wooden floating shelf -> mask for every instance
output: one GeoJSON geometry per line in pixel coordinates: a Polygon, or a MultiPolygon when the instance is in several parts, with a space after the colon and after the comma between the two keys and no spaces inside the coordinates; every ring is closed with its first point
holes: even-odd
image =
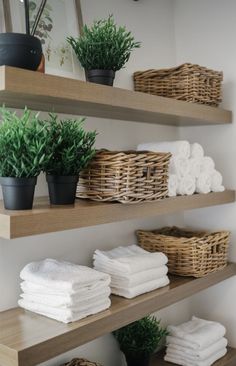
{"type": "MultiPolygon", "coordinates": [[[[236,349],[232,348],[229,347],[228,350],[227,354],[222,358],[213,364],[213,366],[235,366],[236,364],[236,349]]],[[[177,365],[172,363],[166,362],[163,360],[164,354],[165,353],[161,353],[154,356],[153,357],[150,366],[172,366],[177,365]]]]}
{"type": "Polygon", "coordinates": [[[210,274],[205,277],[196,279],[192,278],[174,276],[170,276],[171,280],[171,284],[163,288],[137,297],[131,300],[126,299],[116,296],[112,296],[112,305],[110,309],[77,322],[66,324],[61,323],[53,320],[24,310],[19,308],[11,309],[0,313],[0,364],[6,366],[33,366],[75,348],[92,340],[139,319],[146,315],[154,312],[188,297],[194,294],[229,278],[236,274],[236,264],[231,263],[223,270],[210,274]]]}
{"type": "Polygon", "coordinates": [[[207,106],[155,96],[123,89],[95,84],[62,77],[49,75],[21,69],[2,66],[0,68],[0,102],[9,107],[20,108],[28,107],[35,110],[97,117],[159,124],[181,126],[206,125],[225,124],[232,123],[232,112],[224,109],[207,106]]]}
{"type": "Polygon", "coordinates": [[[34,235],[92,226],[109,223],[156,216],[173,213],[180,211],[206,207],[234,202],[235,200],[235,191],[227,190],[221,193],[197,194],[190,196],[182,196],[164,199],[159,201],[148,203],[131,204],[109,203],[98,202],[83,200],[77,200],[74,206],[50,206],[48,202],[48,198],[36,198],[33,210],[19,211],[10,211],[4,210],[2,201],[0,204],[0,237],[10,239],[26,236],[34,235]]]}

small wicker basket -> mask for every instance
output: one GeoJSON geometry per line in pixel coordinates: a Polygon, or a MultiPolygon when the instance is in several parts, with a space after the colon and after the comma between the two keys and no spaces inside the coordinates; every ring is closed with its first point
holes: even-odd
{"type": "Polygon", "coordinates": [[[154,201],[162,199],[166,197],[168,193],[168,167],[171,154],[167,153],[140,152],[132,151],[126,151],[116,152],[101,150],[96,153],[94,158],[91,162],[88,168],[81,172],[77,192],[77,198],[86,198],[98,201],[117,201],[123,203],[135,203],[143,201],[154,201]]]}
{"type": "Polygon", "coordinates": [[[229,231],[223,231],[210,233],[204,232],[197,232],[189,231],[175,227],[166,227],[159,230],[149,231],[138,230],[137,234],[139,245],[144,249],[151,252],[162,252],[166,254],[168,258],[168,263],[169,273],[184,276],[202,277],[211,272],[214,272],[224,268],[227,264],[227,258],[229,243],[229,231]]]}
{"type": "Polygon", "coordinates": [[[62,365],[60,366],[101,366],[101,364],[94,362],[89,361],[83,358],[75,358],[73,359],[69,362],[62,365]]]}
{"type": "Polygon", "coordinates": [[[221,101],[221,86],[223,79],[223,73],[206,68],[195,64],[186,63],[177,67],[168,69],[140,71],[134,73],[134,89],[137,91],[184,101],[214,106],[218,106],[221,101]]]}

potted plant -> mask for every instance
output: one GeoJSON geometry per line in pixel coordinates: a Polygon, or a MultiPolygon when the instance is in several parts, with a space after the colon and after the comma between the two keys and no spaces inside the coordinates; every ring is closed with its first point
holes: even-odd
{"type": "Polygon", "coordinates": [[[45,167],[46,177],[49,190],[49,195],[51,204],[58,205],[73,204],[75,200],[76,190],[79,176],[79,172],[87,166],[89,162],[95,154],[95,150],[93,146],[95,142],[96,132],[86,132],[83,127],[84,118],[77,120],[58,120],[57,115],[50,115],[50,119],[48,122],[48,135],[50,139],[50,156],[52,156],[45,167]]]}
{"type": "Polygon", "coordinates": [[[41,62],[43,57],[42,50],[42,46],[40,40],[35,36],[35,32],[39,23],[40,18],[46,4],[46,0],[42,0],[38,10],[38,12],[34,20],[32,28],[30,30],[29,0],[24,0],[25,20],[25,25],[26,33],[4,33],[0,34],[0,65],[4,65],[17,67],[32,70],[37,70],[41,62]]]}
{"type": "Polygon", "coordinates": [[[126,358],[127,366],[148,366],[150,361],[150,357],[156,350],[168,333],[166,329],[160,326],[160,321],[156,320],[156,318],[151,316],[147,316],[142,319],[128,325],[118,330],[113,333],[119,344],[121,350],[124,354],[126,358]]]}
{"type": "Polygon", "coordinates": [[[2,186],[4,205],[6,209],[17,210],[21,210],[32,209],[35,186],[37,181],[37,177],[43,169],[45,164],[50,157],[47,153],[48,143],[47,130],[47,126],[38,119],[38,115],[32,113],[26,108],[21,116],[1,107],[2,120],[0,126],[0,182],[2,186]]]}
{"type": "Polygon", "coordinates": [[[94,22],[90,29],[86,24],[83,28],[81,36],[76,39],[73,37],[68,37],[68,41],[74,50],[77,57],[82,66],[85,69],[88,80],[95,83],[108,85],[112,86],[115,76],[115,72],[123,68],[126,63],[129,59],[132,50],[140,47],[140,42],[135,42],[134,37],[127,31],[125,27],[119,27],[115,24],[113,16],[109,16],[108,19],[99,20],[94,22]]]}

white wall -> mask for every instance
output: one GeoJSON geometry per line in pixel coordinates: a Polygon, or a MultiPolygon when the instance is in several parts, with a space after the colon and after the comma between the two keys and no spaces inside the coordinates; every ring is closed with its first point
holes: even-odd
{"type": "MultiPolygon", "coordinates": [[[[223,106],[236,112],[235,92],[236,70],[236,52],[235,43],[236,25],[235,21],[236,5],[235,0],[176,0],[175,5],[175,12],[177,64],[184,62],[198,63],[211,68],[224,71],[224,99],[223,106]]],[[[235,167],[236,145],[236,127],[234,118],[233,124],[229,126],[221,126],[181,128],[181,138],[188,139],[193,142],[197,141],[203,144],[207,153],[215,159],[217,167],[223,174],[225,179],[225,186],[233,188],[236,184],[236,171],[235,167]]],[[[192,313],[222,321],[227,327],[231,345],[236,346],[236,317],[235,313],[236,297],[236,277],[192,297],[192,313]]],[[[203,228],[214,229],[224,228],[232,231],[232,242],[230,256],[231,260],[236,260],[236,250],[234,244],[236,237],[235,219],[236,215],[236,204],[217,207],[194,211],[185,214],[185,221],[187,225],[203,228]]]]}

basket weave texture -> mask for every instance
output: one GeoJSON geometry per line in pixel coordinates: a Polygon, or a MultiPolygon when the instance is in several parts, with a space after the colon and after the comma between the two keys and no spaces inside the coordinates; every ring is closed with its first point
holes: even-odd
{"type": "Polygon", "coordinates": [[[101,366],[101,364],[93,362],[91,362],[83,358],[75,358],[73,359],[69,362],[62,365],[60,366],[101,366]]]}
{"type": "Polygon", "coordinates": [[[127,151],[115,152],[100,150],[96,154],[87,169],[81,172],[77,192],[77,198],[86,198],[98,201],[117,201],[123,203],[135,203],[143,201],[154,201],[162,199],[166,197],[168,193],[168,167],[171,154],[167,153],[140,152],[132,151],[127,151]]]}
{"type": "Polygon", "coordinates": [[[161,229],[153,231],[148,231],[138,230],[137,234],[139,245],[144,249],[150,252],[162,252],[166,254],[168,258],[168,263],[169,273],[184,276],[202,277],[209,273],[222,269],[227,265],[227,258],[229,243],[229,237],[230,233],[227,231],[223,231],[210,233],[204,232],[197,232],[189,231],[175,227],[166,227],[161,229]]]}
{"type": "Polygon", "coordinates": [[[134,73],[134,89],[137,91],[151,94],[180,100],[190,102],[214,106],[218,106],[222,100],[221,95],[221,86],[223,79],[223,73],[221,72],[212,70],[195,64],[186,63],[178,67],[158,70],[153,69],[145,71],[139,71],[134,73]]]}

